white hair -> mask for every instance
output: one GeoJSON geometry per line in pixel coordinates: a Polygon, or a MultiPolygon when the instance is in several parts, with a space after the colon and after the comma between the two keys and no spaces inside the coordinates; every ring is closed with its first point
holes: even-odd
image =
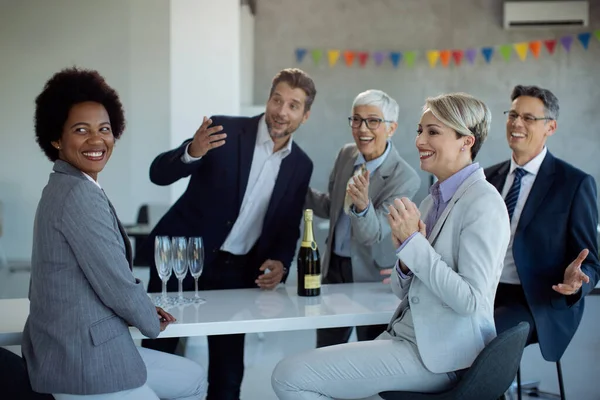
{"type": "MultiPolygon", "coordinates": [[[[383,120],[397,122],[399,114],[399,105],[395,100],[386,93],[380,90],[371,89],[358,94],[354,100],[351,112],[353,112],[355,107],[360,106],[375,106],[379,108],[383,115],[383,120]]],[[[389,127],[389,123],[387,121],[385,126],[389,127]]]]}

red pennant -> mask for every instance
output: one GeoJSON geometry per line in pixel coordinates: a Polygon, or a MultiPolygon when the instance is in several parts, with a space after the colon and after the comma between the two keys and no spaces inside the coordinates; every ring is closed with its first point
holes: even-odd
{"type": "Polygon", "coordinates": [[[456,65],[459,66],[460,66],[462,59],[463,55],[463,51],[461,50],[456,50],[452,51],[452,56],[456,65]]]}
{"type": "Polygon", "coordinates": [[[440,59],[443,66],[446,67],[448,66],[450,61],[451,53],[449,50],[442,50],[440,53],[440,59]]]}
{"type": "Polygon", "coordinates": [[[533,41],[529,43],[529,48],[531,52],[534,56],[536,58],[538,58],[540,53],[541,47],[541,41],[533,41]]]}
{"type": "Polygon", "coordinates": [[[346,51],[345,50],[344,55],[345,62],[347,66],[351,66],[352,65],[354,61],[355,53],[351,51],[346,51]]]}
{"type": "Polygon", "coordinates": [[[364,67],[369,57],[369,53],[367,52],[359,52],[358,55],[359,63],[361,67],[364,67]]]}
{"type": "Polygon", "coordinates": [[[554,52],[557,41],[558,40],[554,39],[552,40],[546,40],[545,39],[544,44],[550,54],[553,54],[554,52]]]}

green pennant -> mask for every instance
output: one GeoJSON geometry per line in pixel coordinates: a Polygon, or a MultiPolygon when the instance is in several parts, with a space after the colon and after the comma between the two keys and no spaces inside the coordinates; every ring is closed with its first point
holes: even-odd
{"type": "Polygon", "coordinates": [[[499,50],[504,60],[508,62],[510,60],[512,51],[512,45],[506,44],[508,45],[503,45],[499,46],[499,50]]]}
{"type": "Polygon", "coordinates": [[[312,58],[316,66],[317,65],[318,65],[322,57],[323,53],[323,51],[319,49],[315,49],[311,51],[312,58]]]}
{"type": "Polygon", "coordinates": [[[404,52],[404,60],[405,64],[409,67],[412,67],[414,64],[416,57],[416,52],[414,51],[404,52]]]}
{"type": "Polygon", "coordinates": [[[595,32],[594,30],[594,35],[600,42],[600,30],[596,30],[595,32]]]}

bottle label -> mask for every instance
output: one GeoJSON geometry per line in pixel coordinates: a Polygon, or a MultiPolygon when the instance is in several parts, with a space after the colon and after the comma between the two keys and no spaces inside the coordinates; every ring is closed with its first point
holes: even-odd
{"type": "Polygon", "coordinates": [[[304,285],[305,289],[315,289],[320,288],[321,284],[321,275],[319,274],[317,275],[305,275],[304,280],[304,285]]]}

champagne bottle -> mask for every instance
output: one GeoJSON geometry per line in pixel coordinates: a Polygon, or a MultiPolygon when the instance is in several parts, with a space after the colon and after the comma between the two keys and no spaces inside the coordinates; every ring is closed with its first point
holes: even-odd
{"type": "Polygon", "coordinates": [[[299,296],[320,296],[321,274],[320,257],[314,237],[313,228],[313,210],[307,208],[304,213],[304,230],[303,237],[297,260],[298,276],[298,286],[297,291],[299,296]]]}

